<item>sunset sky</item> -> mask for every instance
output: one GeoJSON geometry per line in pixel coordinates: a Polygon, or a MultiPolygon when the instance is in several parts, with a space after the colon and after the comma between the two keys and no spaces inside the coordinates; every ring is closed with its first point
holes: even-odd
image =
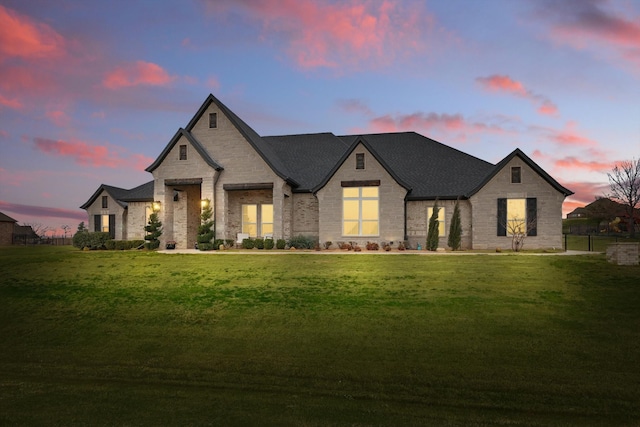
{"type": "Polygon", "coordinates": [[[130,189],[153,179],[144,169],[153,162],[179,127],[184,127],[211,92],[263,136],[333,131],[337,135],[412,130],[495,164],[518,147],[575,194],[564,203],[564,214],[609,192],[607,174],[617,161],[640,158],[640,0],[502,0],[364,1],[276,0],[90,1],[0,0],[0,211],[22,223],[41,224],[58,230],[65,224],[74,231],[87,214],[79,208],[102,183],[130,189]]]}

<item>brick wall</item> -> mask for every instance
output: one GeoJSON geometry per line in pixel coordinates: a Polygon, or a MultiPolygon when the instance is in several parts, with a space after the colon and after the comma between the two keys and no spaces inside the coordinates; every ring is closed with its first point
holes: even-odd
{"type": "MultiPolygon", "coordinates": [[[[418,243],[423,247],[425,247],[428,230],[429,217],[428,216],[428,208],[433,207],[435,202],[433,201],[409,201],[407,204],[407,237],[411,248],[416,248],[418,243]]],[[[471,249],[471,203],[467,200],[460,200],[459,206],[460,212],[462,230],[461,245],[461,249],[471,249]]],[[[439,199],[438,206],[445,209],[445,235],[440,237],[439,242],[439,248],[448,248],[447,242],[449,234],[449,229],[456,201],[452,200],[443,201],[439,199]]]]}
{"type": "Polygon", "coordinates": [[[368,241],[378,242],[385,241],[404,241],[404,198],[407,192],[375,159],[366,149],[363,145],[359,145],[346,160],[330,180],[317,194],[319,206],[319,239],[321,243],[327,241],[353,241],[363,245],[368,241]],[[358,237],[342,235],[342,191],[341,182],[353,180],[380,180],[379,193],[379,236],[358,237]],[[356,169],[356,153],[365,153],[365,169],[356,169]]]}
{"type": "Polygon", "coordinates": [[[511,249],[511,236],[497,236],[497,198],[522,198],[535,197],[537,201],[537,236],[529,236],[525,238],[524,249],[549,248],[562,248],[562,204],[564,200],[564,195],[555,189],[532,169],[520,158],[514,157],[496,176],[471,198],[473,228],[472,233],[472,248],[477,249],[511,249]],[[521,184],[511,184],[511,166],[518,166],[522,167],[521,184]]]}

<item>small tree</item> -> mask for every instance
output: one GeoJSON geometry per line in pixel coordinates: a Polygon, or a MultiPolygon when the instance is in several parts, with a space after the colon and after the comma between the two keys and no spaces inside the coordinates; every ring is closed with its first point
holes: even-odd
{"type": "Polygon", "coordinates": [[[199,226],[197,239],[198,245],[198,249],[203,251],[210,250],[213,248],[212,240],[215,238],[215,234],[212,229],[213,229],[214,221],[210,218],[212,218],[213,214],[209,199],[205,199],[202,203],[203,207],[200,217],[201,221],[201,225],[199,226]]]}
{"type": "Polygon", "coordinates": [[[448,244],[452,249],[454,251],[459,250],[461,245],[461,233],[462,235],[461,221],[459,205],[459,200],[457,200],[454,209],[451,222],[449,231],[448,244]]]}
{"type": "Polygon", "coordinates": [[[154,212],[150,215],[148,225],[145,226],[146,235],[145,238],[146,241],[145,246],[149,249],[157,249],[160,243],[159,238],[162,234],[162,224],[158,216],[158,212],[154,212]]]}
{"type": "Polygon", "coordinates": [[[537,227],[537,222],[536,218],[532,218],[526,221],[523,219],[515,219],[511,218],[513,219],[507,220],[505,227],[507,232],[512,238],[512,250],[515,252],[519,252],[523,248],[525,240],[529,232],[530,232],[537,227]]]}
{"type": "Polygon", "coordinates": [[[426,245],[427,250],[432,251],[436,251],[438,247],[439,241],[439,223],[438,219],[439,213],[439,209],[437,199],[433,208],[432,214],[429,220],[428,229],[426,245]]]}
{"type": "Polygon", "coordinates": [[[635,237],[635,220],[634,216],[636,207],[640,202],[640,159],[636,160],[626,161],[619,162],[608,175],[611,193],[610,197],[618,201],[624,205],[626,213],[628,216],[628,230],[631,238],[635,237]]]}

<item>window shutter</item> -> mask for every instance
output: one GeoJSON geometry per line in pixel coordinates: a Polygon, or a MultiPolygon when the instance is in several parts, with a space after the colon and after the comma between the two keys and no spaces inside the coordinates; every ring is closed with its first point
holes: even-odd
{"type": "Polygon", "coordinates": [[[527,229],[528,227],[527,234],[529,236],[537,236],[537,198],[526,198],[526,211],[527,229]]]}
{"type": "Polygon", "coordinates": [[[115,214],[110,214],[109,217],[109,234],[111,239],[115,239],[115,214]]]}
{"type": "Polygon", "coordinates": [[[507,198],[498,198],[497,201],[497,236],[507,236],[506,230],[507,218],[507,198]]]}
{"type": "Polygon", "coordinates": [[[94,231],[97,232],[101,231],[101,215],[94,215],[94,231]]]}

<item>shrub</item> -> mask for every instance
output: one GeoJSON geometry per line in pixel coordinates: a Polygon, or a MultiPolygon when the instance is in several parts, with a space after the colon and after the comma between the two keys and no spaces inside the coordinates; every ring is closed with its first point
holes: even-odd
{"type": "Polygon", "coordinates": [[[439,209],[437,199],[433,208],[432,214],[429,220],[428,229],[426,245],[427,250],[432,251],[436,251],[438,247],[439,239],[439,223],[438,219],[439,209]]]}
{"type": "Polygon", "coordinates": [[[214,244],[210,242],[205,242],[201,243],[198,243],[198,249],[201,251],[209,251],[214,249],[214,244]]]}
{"type": "Polygon", "coordinates": [[[265,239],[264,242],[264,249],[270,250],[274,248],[274,240],[272,239],[265,239]]]}
{"type": "Polygon", "coordinates": [[[233,248],[234,244],[235,246],[235,241],[232,239],[225,239],[224,242],[225,248],[233,248]]]}
{"type": "Polygon", "coordinates": [[[338,244],[341,250],[347,250],[349,251],[353,249],[353,247],[350,243],[346,242],[338,242],[338,244]]]}
{"type": "Polygon", "coordinates": [[[264,249],[264,239],[262,238],[257,238],[254,240],[254,244],[257,249],[264,249]]]}
{"type": "Polygon", "coordinates": [[[116,248],[116,241],[114,240],[107,240],[109,241],[105,242],[105,248],[108,250],[115,250],[116,248]]]}
{"type": "Polygon", "coordinates": [[[148,224],[145,228],[146,233],[145,239],[148,243],[148,245],[145,245],[145,248],[150,249],[157,249],[159,246],[159,238],[162,234],[162,224],[158,217],[157,212],[153,212],[149,218],[148,224]]]}
{"type": "Polygon", "coordinates": [[[286,245],[286,241],[283,239],[277,239],[276,244],[276,248],[280,250],[281,250],[285,249],[286,245]]]}
{"type": "Polygon", "coordinates": [[[215,239],[213,243],[213,249],[215,250],[219,250],[221,244],[224,248],[225,244],[223,239],[215,239]]]}
{"type": "Polygon", "coordinates": [[[448,244],[452,249],[454,251],[459,250],[461,245],[461,233],[462,235],[461,221],[459,205],[459,201],[456,201],[451,222],[449,231],[448,244]]]}
{"type": "Polygon", "coordinates": [[[255,246],[255,240],[251,238],[247,238],[242,240],[242,248],[245,249],[253,249],[255,246]]]}
{"type": "Polygon", "coordinates": [[[290,239],[288,243],[290,247],[294,247],[297,249],[313,249],[317,243],[317,239],[311,236],[298,235],[290,239]]]}
{"type": "Polygon", "coordinates": [[[331,247],[332,243],[331,241],[327,241],[325,242],[324,243],[324,248],[328,250],[331,247]]]}
{"type": "Polygon", "coordinates": [[[216,248],[215,243],[211,243],[215,236],[213,229],[214,221],[211,220],[213,213],[209,199],[206,199],[200,216],[201,224],[198,228],[198,234],[197,239],[198,245],[198,249],[204,251],[216,248]]]}
{"type": "Polygon", "coordinates": [[[74,248],[75,247],[82,249],[86,247],[90,249],[102,249],[106,248],[106,242],[110,241],[110,236],[108,232],[90,232],[82,231],[76,233],[72,240],[74,248]]]}
{"type": "Polygon", "coordinates": [[[379,250],[379,246],[378,243],[372,242],[367,242],[366,247],[367,250],[375,251],[379,250]]]}

